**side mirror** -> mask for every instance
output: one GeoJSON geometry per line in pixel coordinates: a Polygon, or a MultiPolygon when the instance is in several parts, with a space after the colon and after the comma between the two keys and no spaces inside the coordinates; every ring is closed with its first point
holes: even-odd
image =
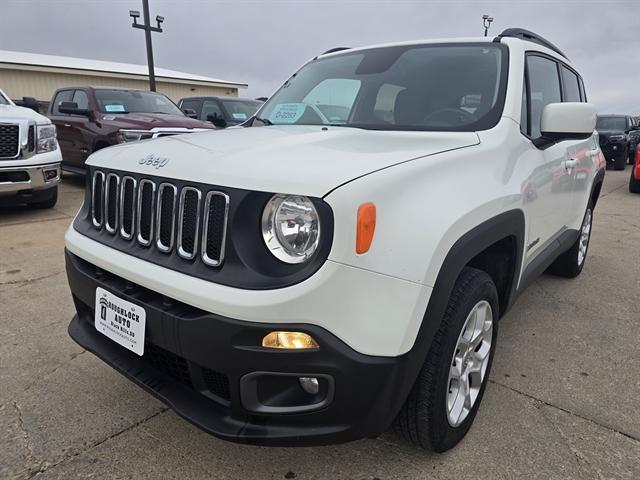
{"type": "Polygon", "coordinates": [[[40,112],[40,109],[38,101],[33,97],[22,97],[22,106],[33,110],[38,113],[40,112]]]}
{"type": "Polygon", "coordinates": [[[197,119],[197,112],[193,109],[188,108],[184,108],[183,111],[186,116],[190,118],[197,119]]]}
{"type": "Polygon", "coordinates": [[[566,140],[576,140],[589,138],[593,133],[595,129],[597,117],[597,112],[595,106],[589,103],[569,102],[562,103],[552,103],[545,106],[542,112],[541,121],[541,130],[542,136],[533,143],[539,148],[546,148],[555,143],[566,140]]]}
{"type": "Polygon", "coordinates": [[[87,109],[79,109],[76,102],[68,102],[64,101],[59,104],[58,111],[63,114],[78,115],[90,117],[91,115],[91,110],[87,109]]]}
{"type": "Polygon", "coordinates": [[[212,114],[208,114],[207,117],[207,121],[213,123],[215,127],[222,128],[226,128],[227,126],[227,121],[222,117],[218,116],[217,112],[212,114]]]}

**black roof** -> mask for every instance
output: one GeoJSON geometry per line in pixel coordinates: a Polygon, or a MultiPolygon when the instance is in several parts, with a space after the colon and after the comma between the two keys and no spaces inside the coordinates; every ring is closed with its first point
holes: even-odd
{"type": "Polygon", "coordinates": [[[528,30],[520,28],[507,28],[493,40],[499,43],[501,38],[508,37],[517,38],[539,44],[559,54],[568,60],[568,58],[560,49],[540,35],[528,30]]]}

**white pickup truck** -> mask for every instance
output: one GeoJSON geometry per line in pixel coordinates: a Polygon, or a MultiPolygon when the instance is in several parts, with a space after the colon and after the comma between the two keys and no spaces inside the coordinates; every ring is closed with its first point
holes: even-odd
{"type": "Polygon", "coordinates": [[[16,106],[1,89],[0,92],[0,206],[26,204],[34,208],[52,208],[57,202],[57,185],[60,180],[60,164],[62,159],[56,136],[56,128],[48,118],[28,108],[16,106]]]}

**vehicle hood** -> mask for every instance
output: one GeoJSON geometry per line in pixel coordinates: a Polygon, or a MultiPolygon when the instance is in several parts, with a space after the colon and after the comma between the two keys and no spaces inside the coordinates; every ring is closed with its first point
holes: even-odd
{"type": "Polygon", "coordinates": [[[0,105],[0,122],[4,122],[32,120],[40,124],[47,123],[51,123],[49,119],[43,115],[40,114],[29,108],[12,105],[0,105]]]}
{"type": "Polygon", "coordinates": [[[179,115],[156,114],[150,113],[139,113],[135,112],[126,114],[101,114],[101,121],[117,128],[142,129],[146,130],[158,127],[163,128],[171,127],[190,128],[200,128],[213,129],[214,127],[211,123],[202,121],[185,116],[179,115]]]}
{"type": "Polygon", "coordinates": [[[244,189],[321,197],[340,185],[367,174],[390,166],[447,151],[479,144],[478,136],[473,132],[416,132],[376,131],[342,127],[300,126],[267,126],[265,127],[237,128],[169,137],[121,145],[96,152],[88,159],[87,164],[145,174],[244,189]],[[142,160],[150,157],[164,160],[156,162],[142,160]]]}

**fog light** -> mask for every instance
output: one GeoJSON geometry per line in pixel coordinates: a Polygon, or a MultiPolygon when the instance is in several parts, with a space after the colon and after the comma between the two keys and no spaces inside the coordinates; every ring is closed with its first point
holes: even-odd
{"type": "Polygon", "coordinates": [[[46,182],[53,180],[58,177],[58,173],[57,169],[50,169],[48,170],[43,170],[43,175],[46,182]]]}
{"type": "Polygon", "coordinates": [[[300,377],[299,382],[304,391],[310,395],[314,395],[318,394],[319,390],[319,383],[317,378],[313,377],[300,377]]]}
{"type": "Polygon", "coordinates": [[[299,332],[273,331],[265,336],[262,341],[262,346],[267,348],[288,349],[316,349],[320,347],[315,340],[309,335],[305,333],[299,332]]]}

